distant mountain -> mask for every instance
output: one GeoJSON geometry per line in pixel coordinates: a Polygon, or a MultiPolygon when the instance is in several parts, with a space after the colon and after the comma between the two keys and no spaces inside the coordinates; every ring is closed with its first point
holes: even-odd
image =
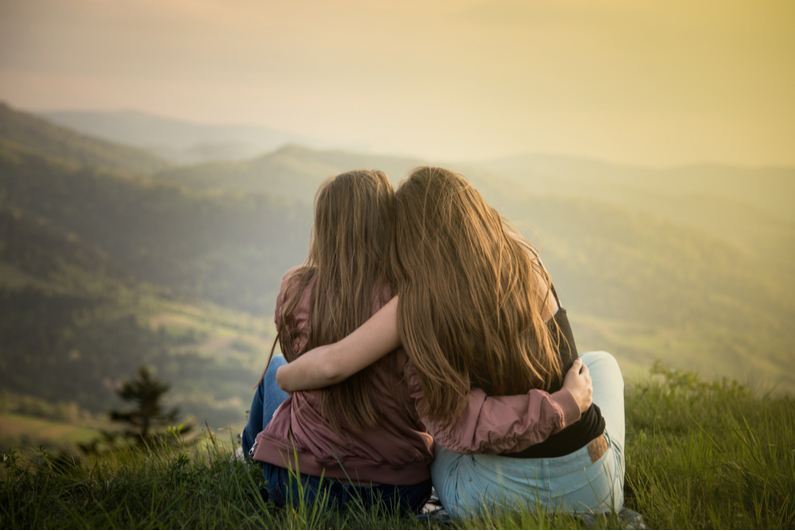
{"type": "Polygon", "coordinates": [[[738,253],[755,256],[761,263],[773,266],[789,278],[795,274],[791,264],[795,263],[795,210],[792,206],[792,199],[795,195],[795,168],[741,168],[707,165],[660,169],[620,166],[597,161],[556,156],[526,155],[482,163],[489,172],[521,184],[538,195],[574,197],[604,201],[640,212],[644,212],[704,231],[736,246],[738,253]]]}
{"type": "Polygon", "coordinates": [[[174,168],[158,173],[155,180],[176,183],[198,189],[221,189],[281,196],[296,199],[310,204],[318,187],[325,178],[347,170],[364,168],[384,171],[390,178],[395,186],[412,168],[422,164],[421,160],[377,155],[366,155],[341,151],[319,151],[296,145],[289,145],[265,155],[245,162],[216,162],[193,166],[174,168]]]}
{"type": "Polygon", "coordinates": [[[97,137],[145,149],[178,164],[195,164],[215,160],[244,160],[268,152],[289,143],[299,143],[307,145],[322,146],[322,142],[303,136],[264,127],[237,125],[217,125],[203,124],[173,119],[136,111],[102,112],[73,111],[38,112],[40,116],[74,130],[97,137]]]}
{"type": "Polygon", "coordinates": [[[234,161],[247,160],[258,156],[270,150],[264,148],[257,144],[247,143],[202,143],[183,148],[162,145],[152,146],[142,146],[142,148],[156,155],[179,165],[191,165],[205,163],[211,161],[234,161]]]}
{"type": "Polygon", "coordinates": [[[12,145],[40,155],[52,157],[86,166],[98,167],[137,173],[148,173],[165,168],[169,165],[162,159],[142,150],[116,144],[74,132],[49,121],[24,112],[16,111],[0,101],[0,143],[12,145]]]}
{"type": "Polygon", "coordinates": [[[706,194],[744,202],[757,206],[791,222],[795,222],[795,209],[792,205],[792,199],[795,195],[795,168],[786,167],[746,168],[707,164],[657,169],[619,165],[593,160],[562,156],[528,154],[479,162],[477,166],[528,185],[542,193],[547,193],[588,196],[594,194],[609,195],[611,190],[604,190],[605,185],[625,185],[670,194],[706,194]]]}

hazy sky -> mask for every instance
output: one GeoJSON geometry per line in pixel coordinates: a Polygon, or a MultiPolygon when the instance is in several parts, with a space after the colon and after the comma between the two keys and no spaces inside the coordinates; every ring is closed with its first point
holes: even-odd
{"type": "Polygon", "coordinates": [[[661,165],[706,161],[748,165],[795,164],[795,0],[719,0],[445,1],[423,0],[378,1],[244,0],[0,0],[0,98],[19,109],[141,110],[194,121],[257,124],[383,152],[406,153],[437,158],[475,158],[527,152],[547,152],[594,157],[611,161],[661,165]]]}

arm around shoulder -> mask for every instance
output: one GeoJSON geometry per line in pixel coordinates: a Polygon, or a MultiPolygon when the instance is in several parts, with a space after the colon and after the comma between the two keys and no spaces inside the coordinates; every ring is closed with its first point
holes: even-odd
{"type": "Polygon", "coordinates": [[[395,297],[360,327],[345,338],[335,343],[315,348],[301,355],[294,361],[279,368],[277,372],[277,382],[284,391],[291,392],[325,387],[342,381],[373,363],[401,345],[397,325],[397,297],[395,297]]]}
{"type": "MultiPolygon", "coordinates": [[[[429,432],[440,446],[461,454],[497,454],[518,452],[543,441],[580,418],[580,409],[569,391],[562,390],[552,394],[534,388],[524,395],[502,396],[487,396],[483,390],[474,387],[468,395],[465,409],[458,418],[448,423],[426,417],[421,418],[429,432]]],[[[407,373],[410,390],[417,405],[421,399],[422,395],[419,379],[412,368],[407,373]]]]}

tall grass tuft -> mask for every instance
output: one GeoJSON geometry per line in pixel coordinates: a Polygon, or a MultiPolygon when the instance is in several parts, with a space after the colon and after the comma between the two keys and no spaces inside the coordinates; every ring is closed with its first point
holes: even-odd
{"type": "MultiPolygon", "coordinates": [[[[16,450],[4,455],[0,476],[0,528],[290,528],[355,528],[418,529],[438,528],[551,529],[584,527],[621,528],[624,524],[617,515],[605,515],[586,522],[565,514],[552,514],[536,511],[532,498],[520,509],[491,509],[476,517],[451,523],[415,519],[410,515],[391,513],[355,502],[346,510],[334,510],[322,499],[287,509],[279,508],[259,494],[265,486],[261,468],[232,460],[232,446],[211,438],[199,445],[164,444],[140,450],[134,448],[118,449],[101,457],[81,459],[58,458],[41,449],[31,453],[16,450]]],[[[705,383],[696,374],[656,367],[654,379],[627,385],[626,506],[642,514],[648,528],[795,528],[795,399],[755,393],[733,381],[705,383]]]]}
{"type": "Polygon", "coordinates": [[[653,371],[661,378],[627,386],[627,460],[626,505],[642,513],[649,526],[667,528],[794,528],[795,524],[795,401],[789,396],[775,397],[768,393],[758,396],[735,381],[705,382],[692,372],[668,370],[658,364],[653,371]]]}

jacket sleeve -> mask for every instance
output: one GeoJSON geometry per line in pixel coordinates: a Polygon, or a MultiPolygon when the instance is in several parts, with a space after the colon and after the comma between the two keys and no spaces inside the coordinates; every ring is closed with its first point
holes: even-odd
{"type": "MultiPolygon", "coordinates": [[[[487,396],[480,388],[473,388],[468,395],[466,408],[458,418],[447,424],[422,415],[422,421],[437,443],[450,450],[462,454],[497,454],[518,452],[543,441],[580,418],[579,407],[569,391],[564,389],[551,394],[534,388],[524,395],[502,396],[487,396]]],[[[418,410],[423,395],[420,380],[410,363],[406,370],[407,381],[411,395],[418,410]]]]}

